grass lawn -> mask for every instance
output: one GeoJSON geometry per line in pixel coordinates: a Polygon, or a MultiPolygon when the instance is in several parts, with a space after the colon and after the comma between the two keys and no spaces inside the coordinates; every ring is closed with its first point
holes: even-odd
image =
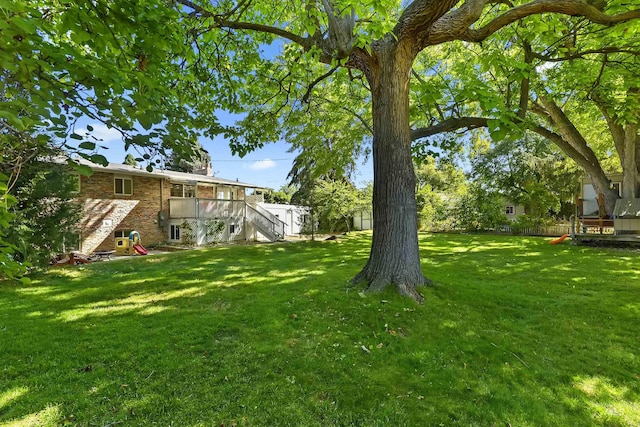
{"type": "Polygon", "coordinates": [[[423,270],[436,286],[423,289],[425,304],[418,305],[391,292],[369,295],[347,285],[369,257],[370,234],[357,234],[334,241],[226,247],[99,263],[50,271],[34,278],[32,285],[0,284],[0,426],[233,426],[441,426],[640,426],[640,252],[547,244],[549,239],[466,235],[420,235],[423,270]]]}

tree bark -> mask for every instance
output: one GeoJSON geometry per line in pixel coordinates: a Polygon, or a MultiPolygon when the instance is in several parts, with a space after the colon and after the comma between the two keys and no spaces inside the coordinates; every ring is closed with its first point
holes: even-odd
{"type": "Polygon", "coordinates": [[[555,102],[546,96],[540,96],[540,100],[544,107],[545,112],[562,137],[562,141],[552,140],[567,154],[582,167],[585,172],[590,178],[595,190],[603,195],[604,208],[607,215],[612,216],[616,201],[619,197],[618,193],[612,189],[610,181],[603,170],[597,157],[587,142],[578,130],[555,102]]]}
{"type": "Polygon", "coordinates": [[[354,282],[367,282],[370,293],[380,291],[391,285],[396,286],[400,294],[422,301],[423,297],[417,292],[417,287],[429,283],[421,271],[418,242],[417,213],[415,190],[416,181],[411,154],[411,133],[409,123],[409,81],[413,57],[410,48],[402,43],[380,44],[376,52],[376,60],[371,73],[370,84],[372,89],[374,186],[373,205],[373,238],[369,260],[361,272],[354,278],[354,282]]]}
{"type": "Polygon", "coordinates": [[[639,179],[637,159],[637,154],[638,126],[633,123],[629,123],[624,126],[624,157],[621,161],[623,168],[623,184],[622,182],[623,192],[622,197],[626,199],[635,199],[638,194],[638,183],[639,179]]]}

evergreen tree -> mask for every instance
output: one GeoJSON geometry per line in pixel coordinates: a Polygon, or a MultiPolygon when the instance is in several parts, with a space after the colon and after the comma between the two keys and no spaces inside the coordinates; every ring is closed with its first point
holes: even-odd
{"type": "MultiPolygon", "coordinates": [[[[81,207],[74,199],[79,188],[79,177],[69,165],[52,162],[52,150],[43,148],[49,155],[42,155],[25,162],[10,192],[17,202],[10,207],[13,218],[6,232],[6,239],[15,245],[14,260],[38,267],[45,267],[54,255],[76,248],[78,243],[77,225],[81,217],[81,207]]],[[[3,164],[3,170],[9,165],[3,164]]]]}
{"type": "Polygon", "coordinates": [[[183,156],[176,151],[172,151],[165,159],[165,168],[169,170],[188,173],[193,173],[198,170],[207,169],[211,162],[211,157],[207,151],[198,143],[196,143],[193,155],[190,157],[183,156]]]}
{"type": "Polygon", "coordinates": [[[127,165],[133,166],[137,166],[138,164],[134,156],[130,153],[128,153],[125,158],[124,160],[124,164],[127,165]]]}

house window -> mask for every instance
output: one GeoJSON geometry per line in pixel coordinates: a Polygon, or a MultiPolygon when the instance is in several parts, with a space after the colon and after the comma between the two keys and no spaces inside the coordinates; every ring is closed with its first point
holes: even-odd
{"type": "Polygon", "coordinates": [[[515,207],[510,205],[509,205],[505,207],[505,214],[508,215],[515,215],[515,207]]]}
{"type": "Polygon", "coordinates": [[[183,193],[183,188],[182,184],[174,184],[172,183],[170,187],[170,196],[173,197],[182,197],[183,193]]]}
{"type": "Polygon", "coordinates": [[[178,225],[171,225],[170,228],[170,240],[179,240],[181,239],[180,234],[180,226],[178,225]]]}
{"type": "Polygon", "coordinates": [[[236,225],[234,224],[230,224],[230,234],[235,234],[236,230],[236,225]]]}
{"type": "Polygon", "coordinates": [[[184,185],[183,188],[184,192],[184,196],[182,197],[189,198],[195,198],[196,196],[196,186],[194,185],[184,185]]]}
{"type": "Polygon", "coordinates": [[[172,183],[170,193],[171,197],[190,198],[196,198],[196,186],[187,184],[178,184],[172,183]]]}
{"type": "Polygon", "coordinates": [[[133,195],[133,185],[131,177],[114,177],[114,193],[117,195],[133,195]]]}

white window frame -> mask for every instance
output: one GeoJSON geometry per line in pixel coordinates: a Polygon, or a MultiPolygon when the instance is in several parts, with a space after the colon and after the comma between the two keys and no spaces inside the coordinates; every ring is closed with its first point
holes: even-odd
{"type": "Polygon", "coordinates": [[[197,185],[195,184],[183,184],[183,198],[197,198],[197,185]],[[189,187],[193,189],[193,195],[191,196],[187,196],[187,187],[189,187]]]}
{"type": "Polygon", "coordinates": [[[180,183],[172,183],[174,182],[170,183],[170,195],[172,197],[182,197],[182,196],[184,193],[184,184],[180,183]],[[172,194],[171,193],[173,193],[174,186],[180,186],[181,188],[181,192],[180,190],[181,196],[176,196],[172,194]]]}
{"type": "Polygon", "coordinates": [[[114,176],[114,194],[116,195],[120,195],[129,196],[133,195],[133,177],[131,176],[123,176],[118,175],[114,176]],[[118,193],[117,191],[117,187],[116,183],[118,179],[122,181],[122,193],[118,193]],[[126,193],[126,188],[125,181],[130,181],[130,193],[126,193]]]}
{"type": "Polygon", "coordinates": [[[505,208],[505,214],[508,215],[515,215],[516,211],[516,210],[515,206],[511,205],[506,205],[505,208]]]}
{"type": "Polygon", "coordinates": [[[180,191],[180,195],[171,195],[171,197],[178,198],[197,198],[197,184],[191,184],[185,183],[173,182],[169,185],[174,186],[180,186],[181,190],[180,191]],[[187,187],[189,187],[193,189],[193,196],[186,196],[187,191],[187,187]]]}
{"type": "Polygon", "coordinates": [[[170,224],[169,229],[169,241],[175,242],[176,241],[181,241],[181,228],[179,224],[170,224]]]}

